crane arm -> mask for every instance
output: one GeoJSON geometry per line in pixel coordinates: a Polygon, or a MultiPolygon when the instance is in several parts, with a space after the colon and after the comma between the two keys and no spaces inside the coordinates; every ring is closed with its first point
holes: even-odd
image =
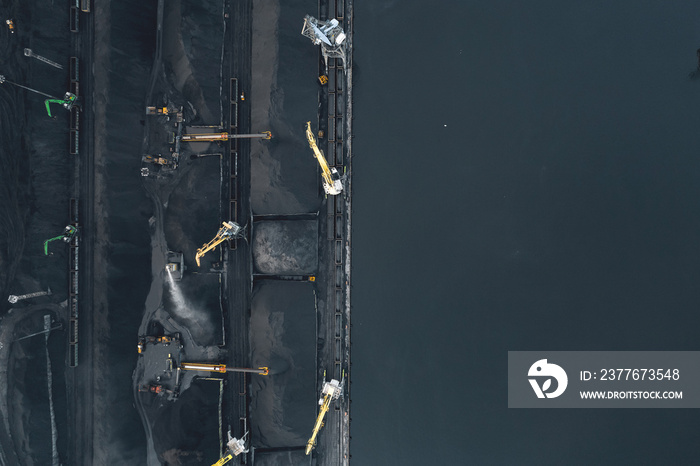
{"type": "Polygon", "coordinates": [[[215,248],[225,240],[229,238],[237,237],[244,229],[240,228],[240,226],[233,222],[223,222],[221,227],[214,238],[209,242],[203,245],[202,247],[198,249],[195,257],[197,266],[200,266],[200,259],[208,252],[215,248]]]}
{"type": "Polygon", "coordinates": [[[52,103],[61,105],[68,110],[74,105],[77,98],[76,95],[68,92],[64,97],[64,99],[59,99],[51,98],[45,100],[45,106],[49,117],[53,118],[51,113],[50,104],[52,103]]]}
{"type": "Polygon", "coordinates": [[[230,138],[228,133],[209,133],[207,134],[197,134],[183,135],[182,138],[183,141],[226,141],[230,138]]]}
{"type": "Polygon", "coordinates": [[[228,462],[232,459],[233,459],[233,454],[230,453],[220,459],[215,463],[211,466],[222,466],[228,462]]]}
{"type": "Polygon", "coordinates": [[[336,195],[341,193],[343,188],[337,170],[334,168],[330,168],[323,154],[318,147],[310,126],[310,122],[307,122],[306,135],[308,142],[321,168],[324,189],[327,194],[336,195]]]}
{"type": "Polygon", "coordinates": [[[316,438],[320,430],[323,425],[323,420],[326,414],[329,409],[333,396],[332,394],[327,394],[325,396],[317,417],[315,425],[311,437],[307,443],[306,450],[306,455],[309,455],[316,443],[316,438]]]}
{"type": "Polygon", "coordinates": [[[197,266],[200,266],[200,259],[208,252],[215,248],[227,238],[221,237],[217,236],[208,243],[207,243],[197,250],[196,256],[196,260],[197,266]]]}
{"type": "Polygon", "coordinates": [[[46,240],[44,243],[44,249],[45,255],[49,256],[48,255],[48,244],[53,241],[61,239],[65,238],[64,237],[63,233],[62,235],[57,236],[46,240]]]}
{"type": "Polygon", "coordinates": [[[331,175],[330,169],[325,158],[321,152],[317,145],[310,126],[310,122],[311,121],[307,122],[306,135],[307,139],[312,150],[313,150],[314,156],[317,160],[321,168],[323,177],[326,182],[332,185],[333,181],[331,175]]]}

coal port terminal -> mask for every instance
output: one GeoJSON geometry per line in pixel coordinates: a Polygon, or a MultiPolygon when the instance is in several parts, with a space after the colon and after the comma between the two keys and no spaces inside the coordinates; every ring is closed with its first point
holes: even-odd
{"type": "Polygon", "coordinates": [[[9,274],[0,334],[0,464],[294,465],[350,464],[350,395],[353,1],[202,0],[100,2],[75,0],[38,9],[14,0],[2,14],[8,46],[0,50],[0,106],[14,108],[19,123],[3,138],[2,157],[30,140],[31,193],[52,193],[30,201],[41,207],[30,213],[24,251],[9,274]],[[129,12],[137,6],[141,12],[138,19],[129,12]]]}

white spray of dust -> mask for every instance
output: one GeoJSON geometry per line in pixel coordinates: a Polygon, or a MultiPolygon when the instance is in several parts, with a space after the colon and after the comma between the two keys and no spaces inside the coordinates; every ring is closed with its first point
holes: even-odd
{"type": "Polygon", "coordinates": [[[166,269],[168,273],[168,278],[170,286],[170,290],[173,301],[179,313],[186,310],[187,308],[184,296],[181,290],[176,284],[173,278],[172,273],[169,269],[166,269]]]}
{"type": "Polygon", "coordinates": [[[170,292],[176,313],[179,318],[185,320],[193,335],[202,335],[213,332],[214,330],[207,314],[188,304],[180,288],[173,278],[171,271],[166,268],[168,275],[168,280],[170,287],[170,292]]]}

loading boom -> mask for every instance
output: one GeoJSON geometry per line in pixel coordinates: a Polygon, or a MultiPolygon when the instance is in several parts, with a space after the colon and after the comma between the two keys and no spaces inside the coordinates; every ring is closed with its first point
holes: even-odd
{"type": "Polygon", "coordinates": [[[312,435],[307,443],[305,452],[308,456],[315,446],[318,433],[324,424],[323,420],[330,407],[331,402],[338,399],[342,393],[341,383],[337,380],[333,379],[329,382],[324,382],[322,390],[322,396],[319,400],[320,409],[313,429],[312,435]]]}
{"type": "Polygon", "coordinates": [[[201,266],[200,261],[205,254],[215,248],[220,244],[227,239],[233,239],[242,237],[244,234],[244,228],[234,222],[223,222],[222,226],[215,237],[210,241],[197,250],[195,259],[196,259],[197,266],[201,266]]]}
{"type": "Polygon", "coordinates": [[[271,131],[264,131],[260,133],[250,134],[240,134],[218,133],[193,134],[183,135],[181,139],[182,141],[193,142],[204,142],[227,141],[230,139],[252,139],[256,138],[265,139],[272,139],[271,131]]]}
{"type": "Polygon", "coordinates": [[[342,193],[343,188],[342,184],[340,180],[340,176],[335,168],[330,168],[322,152],[318,147],[310,126],[310,121],[308,121],[306,129],[306,136],[309,144],[321,168],[322,174],[324,191],[328,194],[335,195],[342,193]]]}
{"type": "Polygon", "coordinates": [[[256,369],[250,368],[246,368],[228,367],[224,364],[196,363],[181,363],[180,368],[182,370],[187,370],[211,372],[221,373],[234,372],[252,373],[256,374],[265,375],[269,374],[269,367],[260,367],[256,369]]]}

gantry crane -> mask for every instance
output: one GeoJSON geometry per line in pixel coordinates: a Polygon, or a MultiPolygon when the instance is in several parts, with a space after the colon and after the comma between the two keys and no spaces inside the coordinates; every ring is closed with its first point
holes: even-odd
{"type": "Polygon", "coordinates": [[[180,369],[184,370],[188,370],[212,372],[222,373],[231,372],[238,372],[253,373],[263,375],[269,375],[269,367],[260,367],[256,369],[248,368],[229,368],[224,364],[195,363],[181,363],[180,369]]]}
{"type": "Polygon", "coordinates": [[[319,400],[319,404],[321,407],[318,414],[311,437],[307,443],[306,450],[305,449],[306,455],[309,455],[316,444],[317,435],[324,424],[323,420],[330,407],[331,402],[338,399],[342,394],[342,379],[340,382],[334,378],[329,382],[324,381],[321,398],[319,400]]]}
{"type": "Polygon", "coordinates": [[[231,222],[223,222],[222,226],[213,239],[198,249],[195,257],[197,266],[200,266],[200,259],[208,252],[212,250],[227,239],[233,239],[242,237],[245,233],[244,228],[234,222],[230,221],[231,222]]]}
{"type": "Polygon", "coordinates": [[[317,146],[316,141],[310,127],[310,121],[308,121],[306,129],[306,136],[309,144],[322,170],[323,183],[323,187],[326,194],[334,195],[341,194],[343,187],[337,169],[329,166],[321,150],[317,146]]]}

